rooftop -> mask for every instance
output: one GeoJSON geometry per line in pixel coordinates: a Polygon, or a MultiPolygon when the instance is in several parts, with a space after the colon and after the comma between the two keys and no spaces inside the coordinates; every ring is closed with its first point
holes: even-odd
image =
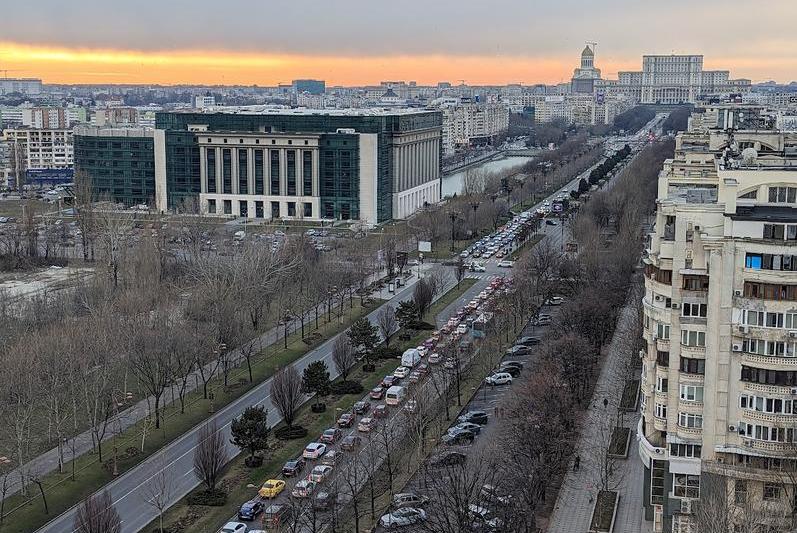
{"type": "Polygon", "coordinates": [[[280,106],[255,105],[251,106],[218,106],[200,110],[196,109],[188,109],[172,111],[176,114],[227,114],[250,115],[279,115],[310,116],[314,115],[323,116],[386,116],[407,115],[426,114],[434,111],[416,108],[364,108],[330,109],[292,108],[280,106]]]}
{"type": "Polygon", "coordinates": [[[784,222],[793,223],[797,216],[797,209],[788,207],[776,206],[764,206],[760,205],[752,206],[743,206],[739,205],[736,212],[737,213],[729,215],[731,219],[736,220],[775,222],[784,222]]]}

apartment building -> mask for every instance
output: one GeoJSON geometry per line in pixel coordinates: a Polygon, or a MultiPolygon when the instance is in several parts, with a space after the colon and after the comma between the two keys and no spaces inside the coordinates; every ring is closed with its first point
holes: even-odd
{"type": "Polygon", "coordinates": [[[442,110],[443,117],[442,132],[442,142],[444,154],[453,154],[458,148],[468,147],[474,144],[483,144],[489,142],[507,131],[509,127],[509,108],[503,104],[495,103],[486,103],[464,102],[458,98],[445,98],[432,103],[442,110]]]}
{"type": "Polygon", "coordinates": [[[737,527],[728,531],[794,531],[797,442],[797,134],[776,130],[772,116],[765,109],[721,104],[692,118],[689,131],[677,135],[675,158],[666,161],[659,176],[656,221],[645,258],[644,335],[646,342],[641,380],[642,414],[637,430],[639,456],[644,466],[644,504],[646,518],[654,522],[654,531],[682,533],[706,531],[699,505],[713,506],[737,527]]]}
{"type": "Polygon", "coordinates": [[[68,129],[40,129],[23,127],[5,130],[6,137],[19,153],[25,169],[60,169],[71,168],[74,162],[73,151],[72,131],[68,129]]]}

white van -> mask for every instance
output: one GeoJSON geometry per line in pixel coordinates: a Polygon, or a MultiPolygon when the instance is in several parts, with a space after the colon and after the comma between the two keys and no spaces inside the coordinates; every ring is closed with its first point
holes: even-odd
{"type": "Polygon", "coordinates": [[[401,366],[409,368],[413,367],[421,361],[421,355],[418,349],[412,348],[405,351],[402,356],[401,361],[401,366]]]}
{"type": "Polygon", "coordinates": [[[245,231],[240,230],[235,232],[233,237],[235,242],[240,242],[244,240],[246,236],[246,235],[245,231]]]}
{"type": "Polygon", "coordinates": [[[401,403],[404,399],[406,395],[405,387],[399,386],[391,386],[387,391],[385,397],[385,403],[388,405],[397,405],[401,403]]]}

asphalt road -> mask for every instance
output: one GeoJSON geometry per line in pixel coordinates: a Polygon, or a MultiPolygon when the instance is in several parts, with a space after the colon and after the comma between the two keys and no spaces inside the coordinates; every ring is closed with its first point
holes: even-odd
{"type": "MultiPolygon", "coordinates": [[[[203,422],[151,457],[145,462],[116,479],[105,487],[109,492],[122,521],[122,533],[136,533],[157,517],[157,511],[145,501],[151,497],[152,488],[162,478],[157,474],[162,470],[169,482],[168,499],[173,505],[199,484],[193,471],[193,457],[198,433],[203,422]]],[[[231,421],[249,406],[265,406],[269,411],[269,423],[275,425],[282,419],[270,403],[270,379],[218,411],[212,418],[224,434],[225,440],[229,441],[231,421]]],[[[326,362],[332,378],[338,377],[331,357],[336,335],[301,358],[293,364],[300,374],[311,363],[321,360],[326,362]]],[[[73,525],[75,509],[74,507],[46,524],[37,531],[44,533],[55,533],[74,532],[73,525]]],[[[384,305],[397,306],[399,302],[411,298],[415,282],[406,286],[384,305]]],[[[380,307],[368,314],[368,319],[375,324],[380,307]]],[[[456,282],[449,280],[448,287],[456,282]]]]}

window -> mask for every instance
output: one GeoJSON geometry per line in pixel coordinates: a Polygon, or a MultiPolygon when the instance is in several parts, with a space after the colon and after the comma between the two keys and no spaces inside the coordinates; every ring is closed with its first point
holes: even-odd
{"type": "Polygon", "coordinates": [[[781,489],[780,485],[769,483],[763,483],[763,500],[769,502],[776,502],[780,500],[781,496],[781,489]]]}
{"type": "Polygon", "coordinates": [[[296,215],[296,203],[294,202],[288,202],[287,204],[288,216],[291,217],[295,217],[296,215]]]}
{"type": "Polygon", "coordinates": [[[797,188],[781,186],[779,187],[769,187],[768,194],[768,203],[795,203],[797,200],[797,188]]]}
{"type": "Polygon", "coordinates": [[[670,443],[670,454],[677,457],[698,458],[701,456],[702,446],[694,444],[686,444],[670,443]]]}
{"type": "Polygon", "coordinates": [[[657,351],[657,358],[656,360],[659,365],[664,367],[668,367],[669,365],[669,352],[659,351],[657,351]]]}
{"type": "Polygon", "coordinates": [[[216,149],[208,149],[206,155],[206,168],[207,184],[206,189],[208,193],[217,193],[216,180],[216,149]]]}
{"type": "Polygon", "coordinates": [[[255,194],[260,195],[264,195],[264,154],[263,150],[254,150],[254,170],[255,190],[255,194]]]}
{"type": "Polygon", "coordinates": [[[668,378],[658,377],[656,379],[656,391],[660,393],[664,393],[668,392],[668,378]]]}
{"type": "Polygon", "coordinates": [[[680,398],[682,401],[693,402],[703,402],[703,386],[691,385],[680,385],[680,398]]]}
{"type": "Polygon", "coordinates": [[[238,179],[239,183],[238,186],[239,194],[248,194],[248,154],[246,149],[237,150],[238,154],[238,179]]]}
{"type": "Polygon", "coordinates": [[[670,326],[668,325],[659,323],[657,326],[657,338],[664,340],[669,340],[670,336],[670,326]]]}
{"type": "Polygon", "coordinates": [[[699,303],[683,303],[682,310],[682,316],[687,317],[700,317],[705,318],[707,315],[707,304],[699,303]]]}
{"type": "Polygon", "coordinates": [[[262,201],[255,201],[255,217],[258,218],[264,218],[264,202],[262,201]]]}
{"type": "Polygon", "coordinates": [[[281,217],[280,208],[280,203],[278,202],[271,202],[271,218],[279,218],[281,217]]]}
{"type": "Polygon", "coordinates": [[[747,253],[745,260],[745,267],[751,269],[757,270],[792,271],[797,271],[797,256],[791,255],[780,255],[756,253],[747,253]]]}
{"type": "Polygon", "coordinates": [[[675,474],[673,478],[673,493],[675,497],[699,499],[700,475],[675,474]]]}
{"type": "Polygon", "coordinates": [[[270,150],[270,194],[273,195],[278,196],[282,194],[280,187],[280,158],[278,150],[270,150]]]}
{"type": "Polygon", "coordinates": [[[208,207],[207,209],[209,214],[215,214],[217,208],[215,199],[209,199],[208,202],[208,207]]]}
{"type": "Polygon", "coordinates": [[[703,420],[702,415],[682,412],[679,412],[678,417],[678,425],[685,428],[698,429],[702,428],[703,420]]]}
{"type": "Polygon", "coordinates": [[[223,194],[232,194],[232,158],[230,149],[222,149],[222,176],[223,194]]]}
{"type": "Polygon", "coordinates": [[[231,200],[224,200],[223,202],[223,206],[224,214],[227,215],[231,215],[232,213],[232,204],[231,200]]]}
{"type": "Polygon", "coordinates": [[[758,298],[768,300],[774,300],[797,301],[797,285],[785,285],[749,282],[745,282],[744,287],[744,296],[750,298],[758,298]]]}
{"type": "Polygon", "coordinates": [[[248,202],[246,201],[239,201],[239,213],[241,217],[248,217],[248,202]]]}
{"type": "Polygon", "coordinates": [[[747,382],[772,385],[787,386],[792,386],[797,385],[797,372],[793,371],[784,371],[764,369],[742,365],[741,372],[741,380],[747,382]]]}
{"type": "Polygon", "coordinates": [[[312,152],[305,149],[302,153],[303,160],[302,164],[303,186],[303,195],[308,196],[312,196],[312,152]]]}
{"type": "Polygon", "coordinates": [[[307,218],[311,218],[313,216],[312,209],[312,203],[308,203],[306,201],[303,205],[303,216],[307,218]]]}
{"type": "Polygon", "coordinates": [[[666,418],[667,416],[667,407],[665,404],[655,403],[654,408],[654,416],[658,418],[666,418]]]}
{"type": "Polygon", "coordinates": [[[741,394],[739,402],[740,408],[751,411],[756,411],[771,414],[793,414],[794,408],[794,401],[790,399],[772,398],[745,394],[741,394]]]}
{"type": "Polygon", "coordinates": [[[665,495],[665,481],[668,469],[667,461],[653,460],[651,467],[651,493],[650,500],[651,504],[663,504],[665,495]]]}
{"type": "Polygon", "coordinates": [[[759,190],[755,189],[739,196],[739,199],[757,199],[758,195],[758,191],[759,190]]]}
{"type": "Polygon", "coordinates": [[[297,194],[296,179],[296,150],[289,150],[286,152],[287,170],[286,176],[287,180],[287,195],[294,196],[297,194]]]}
{"type": "Polygon", "coordinates": [[[745,480],[735,480],[734,487],[734,499],[736,504],[741,505],[747,503],[747,484],[745,480]]]}
{"type": "Polygon", "coordinates": [[[794,428],[773,427],[757,424],[751,424],[740,421],[739,428],[739,434],[751,439],[773,442],[782,442],[791,443],[795,442],[794,437],[794,428]]]}
{"type": "Polygon", "coordinates": [[[695,291],[707,291],[709,287],[709,280],[708,276],[685,275],[682,277],[683,283],[682,287],[684,290],[695,291]]]}
{"type": "Polygon", "coordinates": [[[685,346],[694,347],[705,347],[705,332],[701,331],[683,330],[681,332],[681,344],[685,346]]]}

